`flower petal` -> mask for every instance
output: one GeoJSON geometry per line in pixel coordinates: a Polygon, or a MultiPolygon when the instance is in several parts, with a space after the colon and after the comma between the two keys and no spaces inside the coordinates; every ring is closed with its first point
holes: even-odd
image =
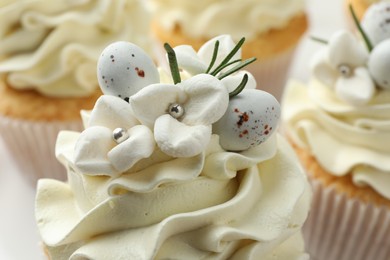
{"type": "Polygon", "coordinates": [[[145,87],[135,94],[136,95],[131,96],[129,102],[132,108],[134,113],[140,122],[145,125],[151,127],[153,126],[156,119],[160,116],[167,113],[167,110],[170,104],[175,103],[184,103],[187,97],[183,91],[184,90],[177,85],[165,84],[153,84],[145,87]]]}
{"type": "Polygon", "coordinates": [[[201,153],[201,152],[205,150],[209,142],[211,135],[211,126],[200,125],[194,126],[188,126],[180,122],[169,115],[163,115],[156,120],[154,131],[156,141],[161,150],[165,153],[171,156],[176,157],[191,157],[201,153]]]}
{"type": "Polygon", "coordinates": [[[182,122],[192,126],[201,124],[206,125],[210,125],[220,119],[224,114],[227,108],[229,100],[228,91],[221,81],[214,77],[208,74],[199,74],[177,85],[185,91],[189,98],[184,106],[185,112],[182,122]]]}
{"type": "Polygon", "coordinates": [[[80,171],[88,175],[116,175],[117,171],[113,168],[107,157],[108,152],[116,145],[112,138],[112,131],[108,128],[99,126],[95,126],[85,129],[80,135],[75,145],[75,166],[80,169],[80,171]]]}
{"type": "Polygon", "coordinates": [[[122,173],[129,169],[137,162],[142,159],[150,156],[154,150],[155,146],[154,137],[152,131],[148,127],[141,125],[137,125],[132,128],[128,131],[129,135],[128,139],[114,147],[108,154],[108,158],[112,164],[118,171],[122,173]]]}
{"type": "Polygon", "coordinates": [[[113,96],[107,95],[103,95],[97,100],[95,105],[90,115],[88,126],[103,126],[111,129],[112,130],[118,127],[122,127],[128,129],[139,123],[133,115],[130,105],[125,101],[120,98],[113,96]]]}
{"type": "MultiPolygon", "coordinates": [[[[219,47],[218,51],[217,58],[212,69],[215,69],[222,61],[231,51],[236,45],[236,44],[233,40],[230,35],[221,35],[211,39],[208,41],[199,49],[198,54],[199,57],[207,66],[208,67],[211,61],[213,54],[215,43],[218,39],[219,43],[219,47]]],[[[241,49],[237,51],[237,52],[231,59],[231,61],[238,59],[241,59],[241,49]]],[[[230,68],[231,66],[227,67],[230,68]]]]}
{"type": "Polygon", "coordinates": [[[352,67],[356,67],[364,65],[367,61],[368,57],[368,51],[358,40],[353,34],[347,31],[340,31],[332,36],[329,42],[329,62],[336,70],[339,65],[348,65],[352,67]]]}
{"type": "Polygon", "coordinates": [[[188,72],[193,75],[201,74],[206,72],[207,68],[206,64],[199,58],[196,52],[191,45],[181,45],[174,48],[176,55],[179,67],[180,68],[187,71],[188,72]]]}
{"type": "Polygon", "coordinates": [[[369,102],[375,93],[375,86],[373,82],[367,69],[359,67],[354,70],[354,75],[348,78],[340,77],[336,84],[336,93],[339,97],[347,102],[352,105],[358,106],[363,105],[369,102]]]}
{"type": "Polygon", "coordinates": [[[242,70],[241,70],[236,73],[233,74],[226,77],[221,80],[227,89],[229,93],[235,90],[237,87],[241,82],[245,74],[249,75],[248,76],[248,81],[245,87],[245,89],[255,89],[257,85],[256,81],[252,74],[250,72],[242,70]]]}
{"type": "Polygon", "coordinates": [[[311,70],[313,75],[319,80],[328,86],[333,87],[335,83],[337,78],[339,75],[337,70],[333,68],[332,67],[327,61],[328,51],[327,49],[323,49],[315,54],[312,59],[310,65],[311,70]]]}

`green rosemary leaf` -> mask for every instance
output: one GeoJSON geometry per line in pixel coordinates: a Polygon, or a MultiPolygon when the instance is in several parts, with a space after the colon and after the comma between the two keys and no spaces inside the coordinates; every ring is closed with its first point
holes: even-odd
{"type": "Polygon", "coordinates": [[[250,64],[251,63],[252,63],[257,59],[254,57],[249,59],[248,59],[242,62],[241,62],[234,67],[224,73],[219,75],[218,78],[220,80],[227,76],[228,76],[233,73],[250,64]]]}
{"type": "Polygon", "coordinates": [[[230,61],[230,60],[237,52],[241,47],[245,41],[245,37],[243,37],[236,45],[231,51],[220,64],[215,70],[209,73],[210,74],[214,76],[216,76],[217,73],[214,72],[220,69],[219,68],[223,66],[230,61]]]}
{"type": "Polygon", "coordinates": [[[350,3],[349,8],[353,18],[354,22],[363,38],[364,41],[370,53],[372,51],[373,47],[373,46],[367,35],[364,31],[360,24],[360,23],[353,8],[351,4],[350,3]]]}
{"type": "Polygon", "coordinates": [[[317,42],[324,44],[328,44],[328,41],[318,37],[312,36],[310,36],[310,39],[317,42]]]}
{"type": "Polygon", "coordinates": [[[215,42],[212,58],[208,68],[207,69],[205,73],[209,73],[209,72],[213,66],[216,60],[218,52],[219,46],[219,42],[218,40],[215,42]]]}
{"type": "Polygon", "coordinates": [[[229,99],[230,99],[239,94],[245,87],[248,81],[248,74],[245,74],[243,77],[242,81],[241,82],[237,87],[236,89],[229,93],[229,99]]]}
{"type": "Polygon", "coordinates": [[[164,47],[167,53],[168,57],[169,64],[171,72],[172,77],[174,84],[180,83],[181,81],[181,79],[178,64],[175,52],[171,46],[167,43],[166,44],[165,42],[164,47]]]}
{"type": "Polygon", "coordinates": [[[221,71],[227,67],[231,65],[242,61],[241,59],[236,59],[238,60],[235,60],[225,64],[225,65],[218,68],[219,69],[215,71],[215,74],[217,74],[221,71]]]}

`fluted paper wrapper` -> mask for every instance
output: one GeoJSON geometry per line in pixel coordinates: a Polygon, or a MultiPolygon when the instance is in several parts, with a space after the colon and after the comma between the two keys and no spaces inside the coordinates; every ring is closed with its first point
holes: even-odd
{"type": "Polygon", "coordinates": [[[257,84],[257,88],[265,91],[271,94],[280,101],[287,79],[291,63],[294,57],[295,52],[296,48],[295,47],[285,52],[267,60],[259,60],[245,68],[243,68],[247,70],[252,73],[256,80],[257,84]]]}
{"type": "Polygon", "coordinates": [[[331,259],[344,260],[390,260],[390,210],[385,207],[380,208],[370,204],[366,204],[355,199],[348,198],[347,196],[339,194],[332,188],[323,186],[319,181],[312,180],[313,192],[313,198],[311,212],[303,228],[303,233],[307,252],[310,254],[312,260],[327,260],[331,259]]]}
{"type": "Polygon", "coordinates": [[[0,116],[0,135],[4,142],[7,150],[11,155],[18,169],[32,185],[36,186],[36,181],[40,178],[52,178],[62,180],[66,180],[66,172],[65,167],[58,162],[55,156],[55,145],[58,133],[62,130],[70,130],[79,131],[83,128],[81,121],[63,122],[36,122],[9,118],[0,116]]]}

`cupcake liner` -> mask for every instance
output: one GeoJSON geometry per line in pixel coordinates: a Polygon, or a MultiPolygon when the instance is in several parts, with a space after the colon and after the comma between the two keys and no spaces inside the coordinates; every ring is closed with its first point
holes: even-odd
{"type": "Polygon", "coordinates": [[[259,60],[251,64],[247,67],[245,69],[252,73],[255,78],[257,82],[257,88],[265,91],[273,95],[280,101],[287,80],[289,69],[295,53],[296,47],[294,47],[272,58],[265,60],[259,60]]]}
{"type": "Polygon", "coordinates": [[[366,204],[355,199],[349,198],[343,194],[339,194],[332,188],[323,186],[319,180],[312,180],[313,194],[312,206],[310,214],[303,228],[303,233],[307,252],[308,252],[313,260],[327,260],[331,259],[344,260],[366,260],[370,259],[381,260],[386,260],[390,259],[390,210],[385,207],[377,207],[371,204],[366,204]]]}
{"type": "Polygon", "coordinates": [[[11,155],[20,173],[24,175],[32,185],[36,186],[36,181],[40,178],[53,178],[61,180],[66,180],[66,168],[58,162],[55,156],[55,145],[58,134],[60,130],[68,130],[81,131],[82,127],[81,121],[63,122],[35,122],[0,116],[0,135],[4,142],[6,148],[11,155]]]}

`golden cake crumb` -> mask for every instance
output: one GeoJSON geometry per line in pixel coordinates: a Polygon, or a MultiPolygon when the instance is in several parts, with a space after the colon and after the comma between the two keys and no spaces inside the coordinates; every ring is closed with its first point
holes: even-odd
{"type": "Polygon", "coordinates": [[[102,94],[99,88],[91,96],[80,98],[63,98],[47,97],[40,94],[34,90],[16,90],[8,86],[3,79],[0,82],[0,115],[17,119],[21,119],[33,121],[72,121],[80,119],[80,110],[88,110],[92,109],[98,97],[102,95],[102,94]]]}

